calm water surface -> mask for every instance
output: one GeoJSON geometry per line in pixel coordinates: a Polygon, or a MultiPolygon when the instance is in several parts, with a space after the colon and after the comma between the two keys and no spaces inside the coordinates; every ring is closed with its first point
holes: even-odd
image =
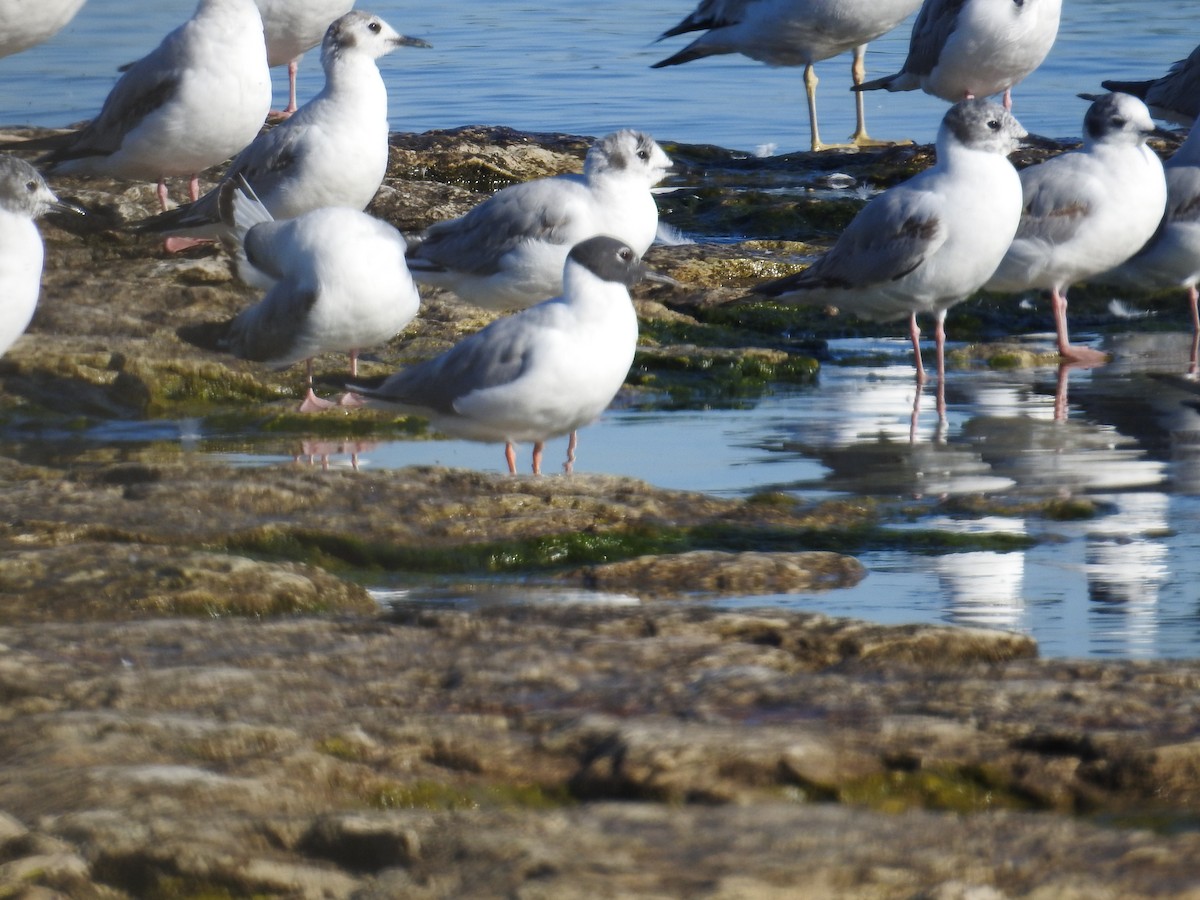
{"type": "MultiPolygon", "coordinates": [[[[730,603],[798,606],[887,622],[924,621],[997,626],[1031,632],[1049,656],[1200,656],[1200,387],[1186,376],[1186,336],[1114,340],[1117,362],[1100,370],[1071,373],[1065,402],[1056,370],[950,373],[948,421],[939,427],[928,394],[917,398],[903,340],[837,345],[834,353],[890,353],[893,361],[873,366],[828,364],[812,389],[773,396],[741,408],[666,412],[615,409],[582,434],[579,471],[631,475],[661,486],[736,495],[774,487],[808,499],[860,494],[923,498],[987,491],[1002,497],[1039,499],[1067,489],[1102,502],[1102,516],[1079,524],[1001,516],[979,519],[944,517],[936,527],[1031,535],[1037,541],[1030,551],[919,556],[899,552],[865,554],[870,575],[854,589],[803,596],[744,598],[730,603]]],[[[683,46],[679,38],[654,46],[652,39],[692,9],[691,0],[650,4],[613,0],[603,4],[506,3],[360,4],[435,46],[429,50],[402,49],[381,62],[390,91],[392,128],[413,131],[480,123],[594,135],[633,125],[667,140],[770,152],[807,148],[808,132],[800,73],[727,56],[654,72],[648,65],[683,46]]],[[[1074,93],[1097,90],[1102,77],[1154,77],[1195,47],[1194,1],[1164,0],[1154,3],[1067,0],[1061,35],[1047,63],[1017,90],[1015,111],[1030,131],[1061,138],[1078,133],[1085,105],[1074,93]]],[[[61,126],[93,115],[115,80],[117,66],[143,54],[193,9],[193,0],[89,0],[74,24],[48,44],[0,61],[0,122],[61,126]]],[[[382,444],[359,453],[360,465],[383,468],[434,463],[490,470],[501,468],[500,448],[454,441],[382,444]]],[[[946,105],[922,94],[869,94],[868,119],[875,136],[931,141],[946,105]]],[[[167,438],[204,453],[229,436],[206,434],[201,424],[168,422],[100,425],[90,438],[114,444],[167,438]]],[[[822,125],[827,140],[849,134],[854,122],[846,56],[820,64],[822,125]]],[[[872,45],[867,64],[875,74],[898,69],[907,47],[908,24],[872,45]]],[[[301,99],[314,95],[323,80],[315,53],[302,65],[301,99]]],[[[257,452],[227,458],[257,466],[291,459],[257,452]]],[[[349,455],[334,452],[330,464],[349,465],[349,455]]],[[[276,98],[284,92],[284,73],[276,71],[276,98]]]]}
{"type": "MultiPolygon", "coordinates": [[[[432,50],[400,49],[380,63],[390,90],[392,128],[414,132],[470,124],[503,124],[522,129],[601,135],[622,126],[640,127],[663,139],[743,149],[807,150],[808,128],[800,70],[768,67],[736,56],[712,58],[658,71],[648,66],[683,47],[683,36],[655,44],[652,40],[691,11],[695,0],[608,0],[604,3],[552,3],[546,2],[359,3],[359,7],[382,15],[400,31],[429,40],[432,50]]],[[[1085,109],[1076,92],[1097,90],[1103,77],[1155,77],[1197,45],[1193,0],[1066,0],[1060,36],[1046,63],[1018,89],[1015,110],[1029,131],[1055,137],[1078,135],[1085,109]]],[[[94,115],[116,78],[116,67],[143,55],[195,8],[192,0],[89,0],[72,24],[48,43],[0,61],[0,122],[61,126],[94,115]]],[[[918,93],[892,94],[868,93],[868,123],[877,138],[932,140],[946,104],[918,93]]],[[[818,64],[821,123],[826,140],[840,140],[854,129],[848,55],[818,64]]],[[[906,53],[911,20],[871,45],[867,67],[877,75],[898,70],[906,53]]],[[[315,51],[301,66],[301,100],[318,91],[323,80],[315,51]]],[[[276,96],[283,97],[284,72],[276,70],[276,96]]]]}

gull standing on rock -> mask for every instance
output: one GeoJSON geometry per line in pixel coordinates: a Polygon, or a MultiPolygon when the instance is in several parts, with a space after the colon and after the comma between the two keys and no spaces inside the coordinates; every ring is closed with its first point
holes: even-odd
{"type": "Polygon", "coordinates": [[[938,131],[936,165],[871,200],[849,225],[830,251],[800,273],[759,286],[754,291],[786,302],[834,306],[867,319],[887,321],[908,316],[919,385],[926,380],[919,345],[918,312],[935,316],[939,412],[944,412],[944,321],[947,309],[971,296],[993,274],[1015,234],[1021,214],[1021,183],[1008,157],[1027,132],[999,105],[982,99],[959,102],[948,111],[938,131]]]}
{"type": "MultiPolygon", "coordinates": [[[[590,423],[606,409],[627,377],[637,343],[638,323],[628,289],[642,279],[666,280],[647,269],[630,246],[610,236],[596,236],[571,248],[563,269],[563,295],[493,322],[437,357],[394,374],[372,386],[350,383],[345,386],[373,404],[429,417],[435,428],[467,440],[504,442],[508,472],[516,474],[515,442],[534,441],[532,472],[540,475],[544,442],[590,423]]],[[[572,454],[565,468],[570,471],[572,454]]]]}
{"type": "MultiPolygon", "coordinates": [[[[738,53],[771,66],[803,66],[811,133],[811,149],[815,151],[835,145],[823,145],[819,134],[815,94],[817,83],[814,64],[853,49],[852,80],[857,85],[864,79],[865,44],[894,28],[920,6],[920,0],[702,0],[696,10],[678,24],[661,35],[657,40],[698,31],[705,31],[682,51],[653,65],[652,69],[671,66],[714,55],[738,53]]],[[[857,127],[851,139],[856,146],[869,145],[862,97],[857,98],[857,127]]]]}
{"type": "Polygon", "coordinates": [[[1183,288],[1187,293],[1193,333],[1191,368],[1194,374],[1197,366],[1197,341],[1200,337],[1200,315],[1197,286],[1200,281],[1200,129],[1193,128],[1187,139],[1165,164],[1167,199],[1165,214],[1153,238],[1124,264],[1100,277],[1103,282],[1144,290],[1183,288]]]}
{"type": "Polygon", "coordinates": [[[1163,217],[1168,193],[1162,163],[1145,141],[1156,130],[1144,103],[1131,95],[1110,92],[1093,101],[1085,116],[1083,147],[1024,169],[1020,175],[1025,204],[1016,237],[986,288],[1009,293],[1037,289],[1050,291],[1056,328],[1058,352],[1065,361],[1089,365],[1101,364],[1108,358],[1102,352],[1069,344],[1067,321],[1067,291],[1072,284],[1096,277],[1125,262],[1151,239],[1163,217]]]}
{"type": "Polygon", "coordinates": [[[1175,123],[1190,126],[1200,113],[1200,45],[1188,57],[1171,65],[1167,74],[1157,79],[1141,81],[1128,81],[1106,80],[1101,85],[1108,91],[1130,93],[1145,102],[1154,117],[1175,123]]]}
{"type": "Polygon", "coordinates": [[[652,244],[658,228],[658,211],[650,189],[666,175],[672,162],[649,135],[628,129],[605,136],[587,152],[583,175],[568,174],[507,186],[459,218],[431,225],[409,250],[409,265],[417,281],[450,290],[467,303],[491,309],[527,307],[563,292],[564,264],[572,247],[590,237],[605,233],[623,240],[639,258],[652,244]]]}
{"type": "Polygon", "coordinates": [[[76,208],[60,203],[37,171],[25,161],[6,155],[0,155],[0,299],[0,354],[4,353],[26,329],[34,313],[39,295],[44,255],[43,241],[34,220],[49,211],[80,212],[76,208]]]}
{"type": "Polygon", "coordinates": [[[908,55],[900,72],[851,88],[856,91],[883,89],[894,92],[919,89],[950,102],[1004,93],[1004,108],[1011,109],[1011,89],[1041,65],[1057,37],[1062,0],[926,0],[913,26],[908,55]]]}
{"type": "Polygon", "coordinates": [[[321,43],[330,24],[352,9],[355,0],[255,0],[263,21],[268,64],[272,68],[286,64],[289,82],[289,102],[279,115],[285,118],[297,110],[296,80],[301,55],[321,43]]]}
{"type": "Polygon", "coordinates": [[[17,53],[48,40],[65,26],[76,15],[85,0],[0,0],[0,58],[17,53]]]}
{"type": "Polygon", "coordinates": [[[167,35],[155,50],[130,66],[114,86],[97,117],[80,131],[30,143],[53,147],[43,161],[54,174],[103,175],[132,180],[157,180],[160,205],[167,208],[167,176],[189,176],[190,199],[198,198],[198,172],[229,159],[256,137],[270,107],[271,89],[261,18],[253,0],[201,0],[191,19],[167,35]]]}
{"type": "Polygon", "coordinates": [[[405,242],[397,229],[360,211],[343,207],[324,207],[290,220],[275,221],[245,186],[226,183],[221,192],[222,211],[241,239],[229,239],[240,279],[268,291],[261,301],[227,321],[182,327],[179,336],[196,345],[282,369],[304,359],[306,363],[307,391],[299,411],[313,412],[337,405],[314,395],[312,357],[324,352],[349,352],[351,378],[357,374],[358,349],[389,341],[416,316],[420,299],[404,260],[405,242]]]}
{"type": "MultiPolygon", "coordinates": [[[[284,122],[262,133],[233,159],[220,184],[199,200],[137,223],[134,230],[187,235],[198,239],[220,238],[222,230],[219,196],[224,185],[245,180],[275,220],[291,218],[324,206],[342,206],[363,210],[375,195],[387,170],[389,129],[387,91],[375,60],[400,46],[428,47],[424,41],[400,35],[378,16],[352,10],[328,26],[320,54],[327,79],[323,90],[284,122]]],[[[191,242],[168,242],[168,249],[180,249],[191,242]]]]}

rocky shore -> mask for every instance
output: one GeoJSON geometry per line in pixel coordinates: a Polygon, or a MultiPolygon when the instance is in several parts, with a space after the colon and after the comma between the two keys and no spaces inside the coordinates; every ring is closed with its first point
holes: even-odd
{"type": "MultiPolygon", "coordinates": [[[[724,611],[704,600],[724,594],[776,593],[855,583],[864,573],[854,554],[904,511],[881,502],[807,504],[779,494],[725,500],[587,472],[538,478],[427,467],[384,472],[296,465],[232,467],[153,438],[153,423],[195,417],[239,442],[302,458],[402,434],[420,439],[422,424],[379,414],[293,415],[298,376],[210,355],[179,340],[178,327],[234,313],[250,301],[215,250],[175,257],[119,226],[152,210],[153,186],[64,180],[53,187],[91,210],[85,219],[44,223],[48,261],[42,301],[30,331],[0,364],[0,898],[428,898],[497,897],[927,898],[931,899],[1200,897],[1200,662],[1049,661],[1022,635],[929,626],[891,627],[775,609],[724,611]],[[143,437],[126,443],[89,437],[97,423],[124,423],[143,437]],[[404,590],[441,585],[461,603],[408,602],[404,590]],[[363,585],[392,585],[396,596],[371,595],[363,585]]],[[[709,148],[667,148],[689,166],[663,204],[669,224],[701,233],[744,234],[754,198],[720,189],[722,180],[809,179],[816,199],[782,202],[754,221],[755,241],[653,248],[650,261],[686,285],[638,290],[644,343],[627,388],[633,397],[753,392],[772,382],[813,378],[822,334],[847,325],[762,304],[733,306],[752,282],[800,264],[861,202],[823,194],[834,175],[876,183],[902,178],[928,161],[928,147],[753,162],[709,148]]],[[[587,143],[579,137],[469,129],[394,137],[390,174],[371,210],[407,231],[460,212],[501,184],[577,167],[587,143]]],[[[365,365],[382,372],[435,351],[489,318],[430,291],[418,321],[365,365]]],[[[961,313],[993,353],[1002,353],[985,297],[961,313]]],[[[1086,501],[1053,499],[1028,512],[1049,519],[1089,514],[1086,501]]],[[[887,540],[935,540],[915,529],[887,540]]]]}

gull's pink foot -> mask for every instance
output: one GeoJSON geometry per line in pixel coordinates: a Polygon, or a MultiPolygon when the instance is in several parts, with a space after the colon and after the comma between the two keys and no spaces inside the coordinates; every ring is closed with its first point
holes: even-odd
{"type": "Polygon", "coordinates": [[[317,397],[313,389],[309,386],[305,398],[299,406],[298,411],[304,413],[311,413],[323,411],[338,407],[337,403],[317,397]]]}

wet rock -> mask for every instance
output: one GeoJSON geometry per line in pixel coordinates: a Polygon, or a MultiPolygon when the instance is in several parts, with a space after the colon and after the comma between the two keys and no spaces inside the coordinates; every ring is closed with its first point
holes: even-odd
{"type": "Polygon", "coordinates": [[[827,552],[773,553],[730,553],[694,551],[690,553],[665,556],[644,556],[628,561],[591,567],[566,574],[568,580],[580,579],[587,587],[600,590],[633,592],[643,597],[667,597],[693,594],[746,595],[781,594],[852,586],[867,574],[862,565],[852,558],[827,552]]]}
{"type": "MultiPolygon", "coordinates": [[[[211,464],[183,449],[184,423],[201,416],[206,450],[264,449],[294,458],[359,448],[395,432],[422,437],[421,426],[377,414],[293,416],[298,376],[206,354],[177,338],[180,326],[230,316],[252,300],[212,247],[175,257],[121,227],[154,211],[153,186],[63,179],[54,188],[93,210],[86,223],[46,221],[45,292],[30,331],[0,362],[0,424],[9,452],[0,467],[0,896],[29,898],[645,896],[958,898],[1195,896],[1199,671],[1196,662],[1085,663],[1041,660],[1025,635],[941,627],[893,627],[780,610],[721,611],[696,600],[602,605],[575,591],[567,604],[398,602],[381,609],[359,583],[438,586],[462,600],[481,579],[500,580],[513,596],[569,576],[652,597],[684,582],[690,590],[785,591],[858,576],[859,565],[841,553],[796,553],[796,546],[845,546],[889,515],[882,504],[836,502],[809,509],[780,493],[739,500],[693,495],[600,475],[534,479],[432,468],[355,472],[302,464],[250,469],[211,464]],[[163,437],[126,444],[103,437],[114,425],[163,437]]],[[[638,290],[645,342],[630,392],[675,392],[695,403],[701,372],[729,371],[715,397],[747,384],[812,378],[821,336],[861,326],[745,298],[755,281],[796,270],[830,241],[872,190],[929,164],[928,147],[755,161],[712,148],[670,147],[688,165],[663,202],[667,222],[700,235],[774,234],[776,240],[655,247],[651,261],[688,285],[638,290]],[[784,181],[800,195],[765,202],[784,181]],[[720,180],[753,188],[732,197],[720,180]]],[[[501,184],[580,168],[585,140],[475,128],[393,138],[389,177],[370,209],[408,232],[460,213],[501,184]]],[[[427,356],[493,318],[430,291],[418,323],[363,361],[375,373],[427,356]]]]}

